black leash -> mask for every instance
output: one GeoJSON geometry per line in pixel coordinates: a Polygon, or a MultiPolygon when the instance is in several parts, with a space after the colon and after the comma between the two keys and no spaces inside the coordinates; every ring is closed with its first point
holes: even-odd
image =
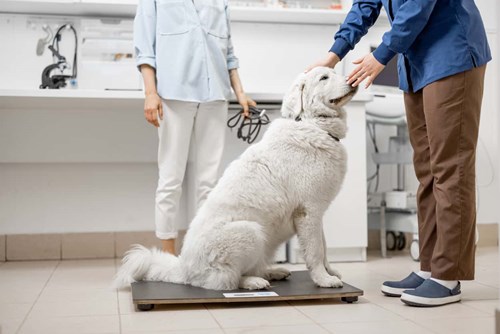
{"type": "Polygon", "coordinates": [[[269,117],[266,114],[266,110],[264,109],[262,110],[252,106],[249,106],[249,117],[245,117],[243,113],[243,109],[235,115],[233,117],[229,118],[227,123],[228,127],[232,129],[238,126],[237,133],[237,137],[250,144],[254,142],[257,138],[260,132],[262,126],[270,123],[269,117]]]}

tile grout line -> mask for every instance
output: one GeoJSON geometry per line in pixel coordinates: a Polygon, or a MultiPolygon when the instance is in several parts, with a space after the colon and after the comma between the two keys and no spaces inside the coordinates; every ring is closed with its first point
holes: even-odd
{"type": "Polygon", "coordinates": [[[203,304],[203,305],[207,311],[208,311],[210,315],[218,325],[221,330],[225,333],[226,333],[226,331],[219,322],[209,309],[206,304],[203,304]]]}
{"type": "Polygon", "coordinates": [[[313,322],[313,324],[319,325],[320,327],[324,329],[329,333],[331,333],[330,331],[325,328],[319,323],[317,322],[313,319],[303,312],[298,308],[294,305],[289,302],[291,301],[285,301],[287,304],[297,311],[305,316],[305,317],[313,322]]]}
{"type": "MultiPolygon", "coordinates": [[[[120,304],[119,291],[120,290],[116,289],[117,307],[118,311],[119,329],[119,333],[121,334],[122,332],[122,325],[121,320],[122,322],[121,315],[120,304]]],[[[114,264],[115,272],[115,276],[118,268],[117,267],[117,262],[115,258],[113,262],[114,264]]]]}
{"type": "Polygon", "coordinates": [[[61,260],[59,260],[57,264],[52,271],[50,275],[35,300],[21,323],[15,333],[18,334],[28,318],[32,311],[35,305],[39,299],[44,290],[47,286],[48,283],[53,276],[55,272],[59,266],[61,262],[61,260]]]}

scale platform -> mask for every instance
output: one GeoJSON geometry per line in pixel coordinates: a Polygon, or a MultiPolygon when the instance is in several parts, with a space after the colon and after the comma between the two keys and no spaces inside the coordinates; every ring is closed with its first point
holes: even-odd
{"type": "Polygon", "coordinates": [[[317,287],[311,279],[308,271],[293,271],[287,280],[279,281],[271,281],[271,287],[266,290],[251,291],[242,289],[227,291],[208,290],[201,288],[191,286],[172,283],[160,282],[149,282],[145,281],[132,283],[132,299],[138,310],[145,311],[153,309],[154,305],[165,304],[228,303],[274,301],[301,300],[334,299],[340,299],[345,302],[350,303],[356,302],[359,296],[363,296],[363,291],[357,288],[345,283],[342,288],[323,288],[317,287]]]}

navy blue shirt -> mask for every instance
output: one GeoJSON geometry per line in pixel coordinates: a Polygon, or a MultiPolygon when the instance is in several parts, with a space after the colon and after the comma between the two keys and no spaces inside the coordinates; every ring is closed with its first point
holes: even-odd
{"type": "Polygon", "coordinates": [[[391,25],[391,29],[383,35],[382,42],[373,53],[374,57],[381,63],[385,65],[398,53],[399,87],[406,92],[411,91],[416,92],[429,84],[442,78],[481,66],[491,60],[491,55],[483,23],[479,12],[473,0],[354,0],[353,5],[344,22],[335,36],[335,42],[330,51],[338,55],[341,59],[348,53],[375,22],[383,5],[388,14],[391,25]]]}

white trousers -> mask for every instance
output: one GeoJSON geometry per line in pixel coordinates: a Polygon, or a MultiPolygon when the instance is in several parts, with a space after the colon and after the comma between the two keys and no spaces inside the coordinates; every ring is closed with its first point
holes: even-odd
{"type": "Polygon", "coordinates": [[[196,207],[199,208],[217,182],[224,148],[228,105],[227,101],[218,101],[202,103],[168,100],[163,100],[163,119],[158,130],[159,138],[158,160],[159,172],[159,179],[156,193],[155,212],[156,236],[163,240],[177,238],[178,234],[177,219],[184,177],[188,160],[190,161],[190,174],[186,177],[194,177],[196,186],[196,207]]]}

